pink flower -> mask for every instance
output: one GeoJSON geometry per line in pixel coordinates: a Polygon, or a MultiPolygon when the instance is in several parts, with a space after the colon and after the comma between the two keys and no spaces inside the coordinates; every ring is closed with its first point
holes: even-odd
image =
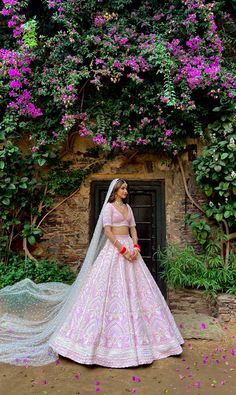
{"type": "Polygon", "coordinates": [[[196,381],[194,385],[195,385],[196,388],[200,388],[201,386],[200,381],[196,381]]]}
{"type": "Polygon", "coordinates": [[[38,147],[34,146],[33,146],[31,150],[33,153],[38,151],[38,147]]]}
{"type": "Polygon", "coordinates": [[[92,141],[96,143],[97,145],[101,145],[106,143],[107,141],[105,137],[104,137],[100,134],[96,135],[96,136],[92,138],[92,141]]]}
{"type": "Polygon", "coordinates": [[[120,126],[120,122],[118,121],[113,121],[112,124],[114,126],[120,126]]]}
{"type": "Polygon", "coordinates": [[[163,103],[167,103],[168,101],[168,99],[166,97],[162,96],[160,98],[163,103]]]}
{"type": "Polygon", "coordinates": [[[165,136],[169,137],[170,136],[173,134],[173,130],[171,129],[169,129],[165,131],[165,136]]]}

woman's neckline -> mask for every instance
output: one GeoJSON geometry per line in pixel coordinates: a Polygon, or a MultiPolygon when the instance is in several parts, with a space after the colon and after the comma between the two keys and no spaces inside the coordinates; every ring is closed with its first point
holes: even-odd
{"type": "Polygon", "coordinates": [[[128,221],[129,212],[129,208],[128,204],[124,204],[126,205],[128,210],[127,213],[127,218],[123,215],[119,209],[111,203],[109,204],[111,204],[114,209],[115,207],[115,210],[119,213],[120,213],[121,216],[127,221],[128,221]]]}

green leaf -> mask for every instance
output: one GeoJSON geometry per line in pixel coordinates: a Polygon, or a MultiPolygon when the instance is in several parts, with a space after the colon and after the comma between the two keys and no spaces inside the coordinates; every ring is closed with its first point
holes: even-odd
{"type": "Polygon", "coordinates": [[[6,205],[10,205],[10,199],[8,198],[4,198],[2,201],[3,204],[6,205]]]}
{"type": "Polygon", "coordinates": [[[32,235],[27,238],[28,242],[32,245],[34,245],[36,241],[35,237],[32,235]]]}
{"type": "Polygon", "coordinates": [[[213,188],[208,185],[207,188],[204,188],[204,191],[207,197],[211,196],[213,192],[213,188]]]}
{"type": "Polygon", "coordinates": [[[40,166],[43,166],[46,162],[47,161],[43,158],[39,158],[37,161],[40,166]]]}
{"type": "Polygon", "coordinates": [[[228,153],[223,153],[222,155],[221,153],[221,158],[222,160],[226,159],[229,155],[228,153]]]}
{"type": "Polygon", "coordinates": [[[3,170],[5,166],[5,165],[4,161],[0,161],[0,169],[3,170]]]}
{"type": "Polygon", "coordinates": [[[223,217],[224,216],[220,213],[218,213],[215,215],[215,219],[219,222],[222,221],[223,217]]]}
{"type": "Polygon", "coordinates": [[[14,184],[10,184],[7,188],[11,190],[16,190],[16,186],[14,184]]]}
{"type": "Polygon", "coordinates": [[[225,211],[224,213],[224,217],[227,218],[229,218],[230,217],[232,213],[229,211],[225,211]]]}
{"type": "Polygon", "coordinates": [[[216,165],[215,167],[214,165],[214,169],[216,172],[220,172],[222,168],[220,165],[216,165]]]}

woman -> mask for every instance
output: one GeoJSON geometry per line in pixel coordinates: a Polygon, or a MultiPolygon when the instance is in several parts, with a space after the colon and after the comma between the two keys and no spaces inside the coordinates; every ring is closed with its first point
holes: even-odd
{"type": "Polygon", "coordinates": [[[126,181],[115,178],[111,183],[88,250],[81,270],[74,284],[70,287],[56,283],[36,285],[27,279],[11,287],[7,287],[0,291],[0,305],[4,309],[0,323],[0,361],[21,364],[26,360],[28,365],[42,365],[56,359],[57,353],[82,364],[96,364],[104,366],[120,368],[150,363],[155,360],[181,353],[183,340],[165,301],[151,274],[145,264],[140,254],[134,217],[131,209],[126,200],[128,194],[126,181]],[[19,305],[14,307],[17,300],[19,305]]]}

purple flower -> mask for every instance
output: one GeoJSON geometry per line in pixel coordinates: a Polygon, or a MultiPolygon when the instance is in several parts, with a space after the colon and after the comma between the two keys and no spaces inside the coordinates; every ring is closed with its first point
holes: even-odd
{"type": "Polygon", "coordinates": [[[1,10],[1,14],[4,16],[9,16],[11,14],[12,10],[11,8],[8,9],[4,8],[1,10]]]}
{"type": "Polygon", "coordinates": [[[123,45],[127,43],[128,39],[127,37],[123,37],[123,38],[119,40],[119,44],[123,45]]]}
{"type": "Polygon", "coordinates": [[[21,36],[22,32],[22,28],[23,27],[20,26],[16,27],[13,31],[13,37],[16,38],[21,36]]]}
{"type": "Polygon", "coordinates": [[[17,80],[13,80],[11,81],[9,86],[13,89],[17,89],[22,87],[22,83],[17,80]]]}
{"type": "Polygon", "coordinates": [[[153,16],[153,20],[156,21],[160,20],[164,15],[163,13],[159,13],[161,14],[157,14],[153,16]]]}
{"type": "Polygon", "coordinates": [[[107,20],[103,17],[98,15],[98,16],[95,17],[94,21],[94,25],[97,27],[102,27],[103,25],[106,21],[107,20]]]}
{"type": "Polygon", "coordinates": [[[92,138],[92,141],[96,143],[97,145],[101,145],[107,143],[107,141],[105,137],[104,137],[100,134],[97,135],[92,138]]]}
{"type": "Polygon", "coordinates": [[[11,79],[12,78],[21,78],[22,75],[21,74],[18,69],[12,68],[11,67],[8,71],[8,73],[11,79]]]}
{"type": "Polygon", "coordinates": [[[146,145],[148,144],[148,139],[145,139],[139,138],[136,140],[136,144],[139,145],[141,144],[146,145]]]}
{"type": "Polygon", "coordinates": [[[104,60],[102,59],[96,58],[95,61],[96,66],[97,65],[102,64],[104,64],[104,60]]]}
{"type": "Polygon", "coordinates": [[[17,4],[17,0],[3,0],[4,5],[8,7],[11,7],[17,4]]]}

